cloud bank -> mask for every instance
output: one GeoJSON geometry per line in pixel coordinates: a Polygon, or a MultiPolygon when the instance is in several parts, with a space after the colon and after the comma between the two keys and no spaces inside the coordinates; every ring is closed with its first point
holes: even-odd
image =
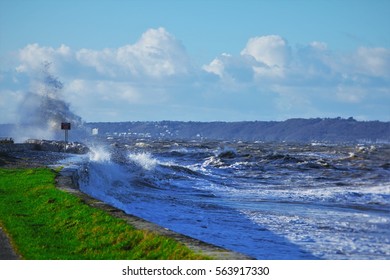
{"type": "Polygon", "coordinates": [[[344,117],[353,116],[359,119],[371,119],[390,120],[390,49],[363,46],[353,51],[344,53],[332,51],[325,42],[315,41],[305,45],[291,46],[286,39],[278,35],[268,35],[249,38],[240,52],[235,54],[223,53],[200,67],[191,58],[182,43],[164,28],[148,29],[135,43],[112,49],[95,50],[85,49],[74,50],[64,44],[56,48],[31,44],[18,51],[9,68],[0,72],[0,108],[3,113],[0,123],[13,122],[18,114],[17,109],[26,92],[37,91],[39,73],[44,63],[50,62],[52,73],[64,83],[63,97],[75,112],[88,121],[157,120],[167,119],[174,120],[277,120],[294,117],[344,117]]]}

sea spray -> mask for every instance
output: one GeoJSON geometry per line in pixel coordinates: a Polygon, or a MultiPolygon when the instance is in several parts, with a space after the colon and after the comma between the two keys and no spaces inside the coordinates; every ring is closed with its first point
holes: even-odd
{"type": "Polygon", "coordinates": [[[152,170],[156,167],[159,162],[158,163],[157,159],[153,158],[150,153],[148,153],[142,152],[144,153],[138,153],[134,154],[130,153],[128,156],[129,159],[133,162],[141,167],[146,170],[152,170]]]}
{"type": "Polygon", "coordinates": [[[63,133],[60,128],[62,122],[69,122],[72,126],[71,137],[74,141],[75,137],[79,140],[88,134],[87,130],[84,125],[82,118],[71,111],[70,106],[62,94],[64,86],[62,82],[50,72],[51,62],[43,62],[42,71],[38,73],[36,78],[32,77],[30,91],[26,92],[19,105],[18,112],[18,119],[12,132],[13,138],[18,142],[22,142],[30,138],[39,139],[53,139],[58,140],[63,139],[63,133]]]}
{"type": "Polygon", "coordinates": [[[92,145],[88,154],[79,171],[79,183],[81,191],[98,199],[102,200],[115,207],[122,208],[124,207],[122,203],[112,197],[112,193],[119,192],[128,183],[131,177],[125,166],[117,163],[112,160],[112,152],[105,146],[92,145]]]}
{"type": "Polygon", "coordinates": [[[103,146],[92,146],[88,155],[91,162],[107,162],[111,161],[111,153],[103,146]]]}
{"type": "Polygon", "coordinates": [[[208,142],[182,141],[179,147],[173,142],[144,139],[142,147],[131,139],[109,139],[104,148],[93,144],[87,165],[90,182],[82,187],[83,191],[124,211],[184,234],[261,259],[390,259],[389,222],[389,164],[390,146],[378,144],[374,149],[343,145],[316,145],[306,144],[238,142],[224,143],[228,148],[223,148],[219,142],[208,142]],[[355,152],[355,158],[347,157],[350,152],[355,152]]]}

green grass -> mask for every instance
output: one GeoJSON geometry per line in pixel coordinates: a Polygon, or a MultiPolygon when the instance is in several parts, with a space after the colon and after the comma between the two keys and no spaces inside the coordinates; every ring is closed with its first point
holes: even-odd
{"type": "Polygon", "coordinates": [[[35,169],[0,169],[0,224],[6,229],[12,240],[14,246],[24,259],[58,259],[62,260],[75,259],[207,259],[207,257],[195,253],[183,245],[172,239],[141,230],[137,230],[123,220],[113,217],[104,211],[88,206],[75,196],[55,188],[55,172],[46,168],[37,168],[35,169]]]}

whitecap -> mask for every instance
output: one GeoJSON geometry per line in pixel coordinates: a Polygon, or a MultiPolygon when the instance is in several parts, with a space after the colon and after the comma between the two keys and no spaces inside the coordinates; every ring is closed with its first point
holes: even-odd
{"type": "Polygon", "coordinates": [[[159,163],[157,159],[153,158],[150,153],[140,153],[134,154],[130,153],[128,156],[129,159],[136,164],[142,167],[143,169],[148,170],[153,170],[157,165],[159,163]]]}
{"type": "Polygon", "coordinates": [[[111,161],[111,154],[105,147],[99,146],[94,146],[96,147],[91,147],[90,150],[89,155],[88,153],[89,159],[90,161],[99,162],[106,162],[111,161]]]}

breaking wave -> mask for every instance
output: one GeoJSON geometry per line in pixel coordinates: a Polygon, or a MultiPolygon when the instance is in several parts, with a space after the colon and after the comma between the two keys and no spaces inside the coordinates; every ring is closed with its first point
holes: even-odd
{"type": "Polygon", "coordinates": [[[118,138],[116,145],[93,147],[80,172],[80,183],[82,191],[125,211],[184,234],[261,259],[390,259],[390,172],[389,168],[390,146],[384,145],[373,147],[334,145],[312,145],[277,143],[225,143],[223,147],[219,142],[172,142],[146,141],[133,143],[118,138]]]}
{"type": "Polygon", "coordinates": [[[138,153],[134,154],[130,153],[128,156],[131,161],[138,165],[147,170],[152,170],[157,166],[158,162],[155,158],[152,157],[150,153],[146,153],[144,152],[142,153],[138,153]]]}

